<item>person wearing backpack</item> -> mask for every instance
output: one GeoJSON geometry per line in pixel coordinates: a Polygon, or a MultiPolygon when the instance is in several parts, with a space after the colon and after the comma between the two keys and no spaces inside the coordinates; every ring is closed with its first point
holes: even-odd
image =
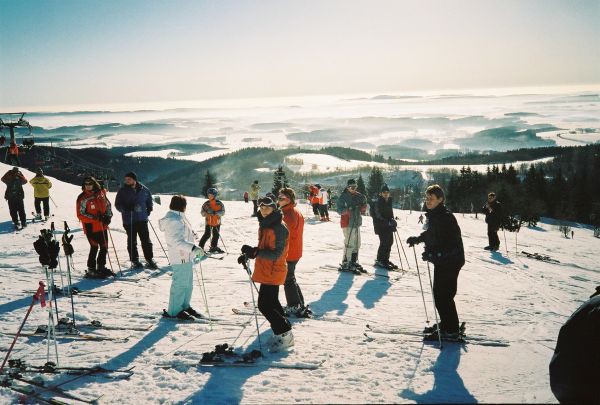
{"type": "Polygon", "coordinates": [[[12,169],[5,173],[1,179],[6,185],[6,189],[4,197],[8,203],[11,218],[16,231],[26,227],[26,214],[24,206],[24,191],[22,186],[27,183],[27,180],[18,167],[13,167],[12,169]]]}

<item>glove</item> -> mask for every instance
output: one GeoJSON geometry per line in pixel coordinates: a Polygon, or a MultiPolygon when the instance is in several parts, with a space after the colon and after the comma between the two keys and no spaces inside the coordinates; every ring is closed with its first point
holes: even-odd
{"type": "Polygon", "coordinates": [[[241,249],[242,253],[248,257],[248,258],[252,258],[252,259],[256,257],[258,252],[258,248],[256,247],[252,247],[248,245],[243,245],[241,249]]]}
{"type": "Polygon", "coordinates": [[[36,242],[33,243],[34,248],[38,254],[40,263],[44,266],[46,266],[50,264],[50,259],[48,251],[48,247],[46,243],[46,241],[43,236],[39,236],[36,242]]]}
{"type": "Polygon", "coordinates": [[[420,237],[411,236],[413,237],[409,237],[406,242],[409,246],[409,247],[413,247],[415,245],[420,243],[421,242],[419,238],[420,237]]]}
{"type": "Polygon", "coordinates": [[[388,222],[388,225],[391,230],[395,232],[397,229],[397,224],[396,220],[392,219],[391,218],[388,222]]]}
{"type": "Polygon", "coordinates": [[[73,238],[73,235],[69,236],[67,232],[65,232],[62,238],[63,248],[65,255],[66,256],[70,256],[74,253],[74,249],[71,243],[73,238]]]}
{"type": "Polygon", "coordinates": [[[247,257],[244,253],[237,258],[237,263],[243,265],[244,265],[248,258],[247,257]]]}
{"type": "Polygon", "coordinates": [[[55,240],[52,240],[47,242],[48,249],[47,247],[47,249],[50,260],[48,265],[50,269],[54,269],[58,266],[58,262],[57,258],[60,251],[60,246],[59,242],[55,240]]]}
{"type": "Polygon", "coordinates": [[[206,256],[206,252],[201,247],[197,246],[195,246],[192,250],[192,252],[195,256],[197,259],[201,259],[206,256]]]}
{"type": "Polygon", "coordinates": [[[109,225],[111,222],[111,216],[107,215],[102,215],[100,219],[103,224],[105,225],[109,225]]]}

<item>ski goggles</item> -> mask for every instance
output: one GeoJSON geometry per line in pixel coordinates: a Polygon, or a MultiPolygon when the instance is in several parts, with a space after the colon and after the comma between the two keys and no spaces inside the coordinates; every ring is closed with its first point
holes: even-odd
{"type": "Polygon", "coordinates": [[[275,202],[269,197],[263,197],[258,199],[258,206],[260,207],[264,206],[271,207],[275,209],[277,208],[277,206],[275,202]]]}

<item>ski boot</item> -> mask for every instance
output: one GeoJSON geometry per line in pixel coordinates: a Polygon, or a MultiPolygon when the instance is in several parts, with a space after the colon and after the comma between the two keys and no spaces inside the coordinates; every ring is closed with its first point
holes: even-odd
{"type": "Polygon", "coordinates": [[[98,267],[97,267],[96,271],[101,277],[102,278],[116,277],[116,274],[110,269],[104,266],[100,266],[98,267]]]}
{"type": "Polygon", "coordinates": [[[440,339],[440,336],[442,341],[448,341],[459,342],[463,340],[459,331],[453,332],[449,332],[442,330],[440,331],[436,329],[432,332],[424,335],[423,340],[426,341],[436,341],[440,339]]]}
{"type": "Polygon", "coordinates": [[[222,249],[217,246],[213,247],[211,247],[208,252],[212,254],[220,254],[225,253],[222,249]]]}
{"type": "Polygon", "coordinates": [[[398,270],[399,268],[399,267],[390,261],[387,261],[387,265],[389,269],[394,270],[398,270]]]}
{"type": "Polygon", "coordinates": [[[272,353],[276,352],[280,352],[287,351],[290,347],[294,346],[294,337],[291,329],[288,331],[278,335],[274,335],[268,350],[272,353]]]}
{"type": "Polygon", "coordinates": [[[158,270],[159,268],[156,262],[152,259],[148,260],[147,261],[145,267],[147,269],[154,270],[158,270]]]}
{"type": "Polygon", "coordinates": [[[353,253],[351,259],[350,266],[359,272],[358,273],[358,274],[363,273],[367,273],[367,272],[358,262],[358,253],[353,253]]]}
{"type": "Polygon", "coordinates": [[[191,307],[188,308],[184,310],[189,316],[199,319],[205,318],[203,316],[203,315],[198,312],[191,307]]]}
{"type": "Polygon", "coordinates": [[[360,274],[360,271],[351,265],[352,264],[346,261],[343,261],[339,268],[337,269],[341,272],[348,272],[356,274],[360,274]]]}
{"type": "Polygon", "coordinates": [[[376,260],[374,263],[375,268],[376,267],[385,268],[383,269],[388,269],[390,268],[386,262],[380,260],[376,260]]]}
{"type": "Polygon", "coordinates": [[[132,261],[131,265],[131,269],[140,269],[144,268],[143,264],[137,260],[133,261],[132,261]]]}

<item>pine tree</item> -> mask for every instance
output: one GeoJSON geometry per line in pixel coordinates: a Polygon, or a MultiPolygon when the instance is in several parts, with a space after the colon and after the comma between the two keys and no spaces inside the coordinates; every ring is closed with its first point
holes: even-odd
{"type": "Polygon", "coordinates": [[[276,195],[278,194],[280,189],[285,187],[289,187],[289,184],[285,173],[282,166],[279,166],[277,170],[274,173],[274,177],[273,184],[272,193],[276,195]]]}
{"type": "Polygon", "coordinates": [[[216,178],[208,169],[204,177],[204,184],[202,188],[202,195],[203,195],[208,198],[207,195],[207,190],[212,187],[216,186],[217,180],[216,178]]]}
{"type": "Polygon", "coordinates": [[[357,191],[362,194],[365,195],[366,195],[366,189],[363,177],[362,176],[360,173],[357,182],[357,191]]]}
{"type": "Polygon", "coordinates": [[[368,179],[367,190],[368,194],[367,198],[369,200],[373,198],[380,192],[384,182],[383,174],[380,168],[374,167],[371,172],[368,179]]]}

